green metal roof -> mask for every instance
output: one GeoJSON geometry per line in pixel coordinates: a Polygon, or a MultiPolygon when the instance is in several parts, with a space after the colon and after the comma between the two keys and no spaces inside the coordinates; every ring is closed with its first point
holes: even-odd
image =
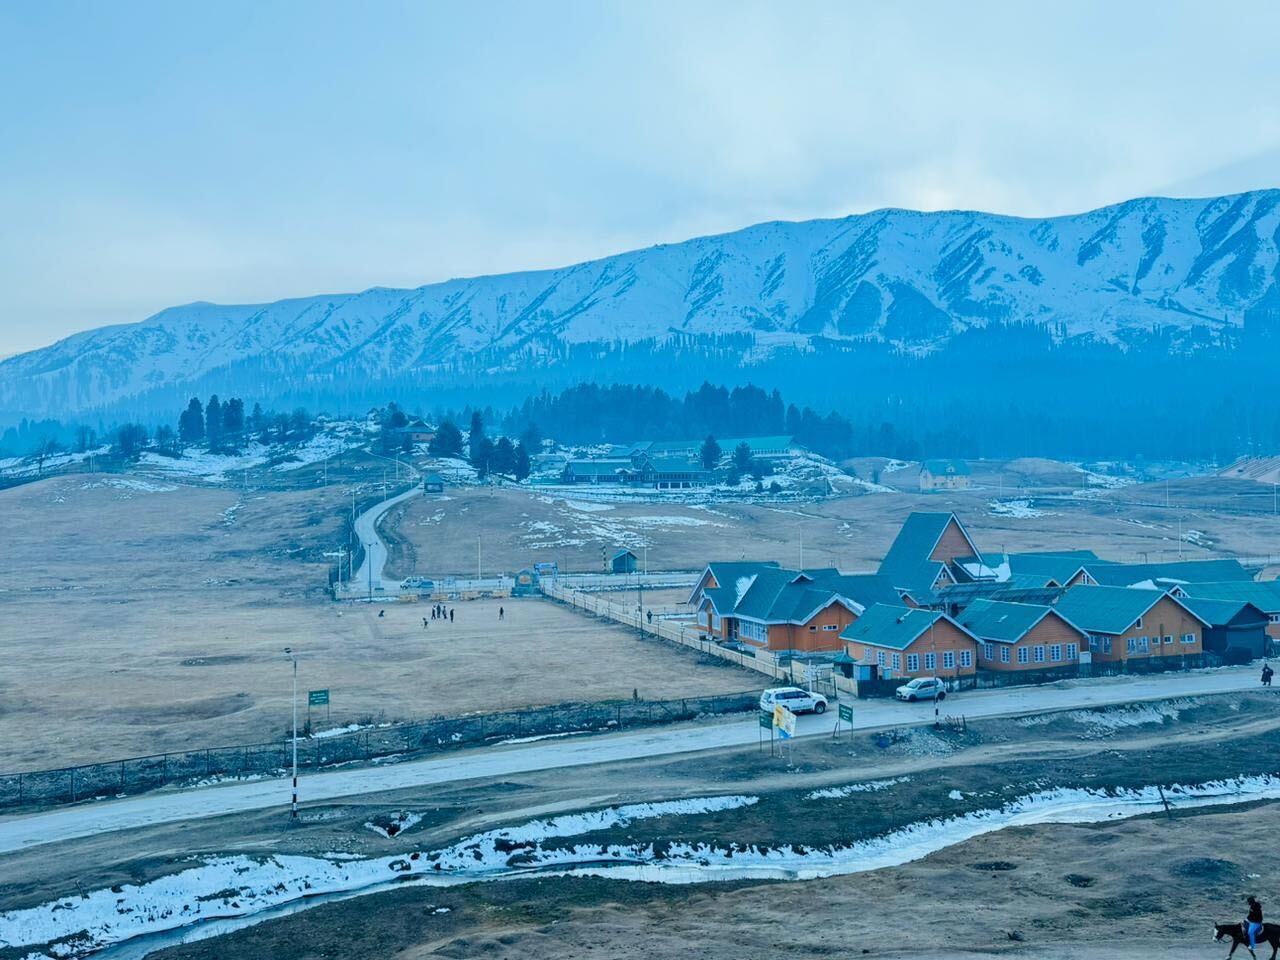
{"type": "Polygon", "coordinates": [[[1060,619],[1066,620],[1049,605],[978,599],[973,602],[958,615],[957,620],[976,636],[985,641],[1016,643],[1047,616],[1056,616],[1060,619]]]}
{"type": "Polygon", "coordinates": [[[878,572],[890,578],[894,586],[915,593],[929,593],[944,564],[928,558],[954,516],[951,512],[912,512],[908,516],[881,563],[878,572]]]}
{"type": "Polygon", "coordinates": [[[1247,601],[1265,613],[1280,613],[1280,580],[1264,581],[1235,581],[1191,583],[1180,585],[1179,589],[1192,598],[1247,601]]]}
{"type": "Polygon", "coordinates": [[[877,575],[843,575],[834,568],[799,570],[781,568],[773,564],[711,564],[711,572],[721,586],[705,590],[704,595],[711,600],[717,613],[723,617],[732,616],[767,623],[804,623],[819,610],[839,599],[846,599],[861,608],[884,602],[897,603],[899,598],[890,581],[877,575]]]}
{"type": "Polygon", "coordinates": [[[840,634],[841,639],[890,649],[903,650],[929,630],[931,626],[944,617],[942,612],[884,604],[877,604],[869,608],[840,634]]]}
{"type": "Polygon", "coordinates": [[[955,459],[927,459],[922,462],[922,470],[926,470],[935,476],[954,475],[970,475],[971,471],[969,467],[963,460],[955,459]]]}
{"type": "Polygon", "coordinates": [[[565,467],[575,474],[585,476],[592,475],[615,475],[619,470],[632,468],[632,463],[628,460],[572,460],[565,467]]]}
{"type": "Polygon", "coordinates": [[[1224,626],[1236,619],[1242,611],[1251,610],[1254,615],[1248,619],[1264,621],[1268,619],[1267,613],[1246,600],[1226,600],[1190,597],[1182,600],[1183,605],[1210,626],[1224,626]]]}
{"type": "Polygon", "coordinates": [[[1013,553],[1008,555],[1011,572],[1016,575],[1039,578],[1042,585],[1051,581],[1063,586],[1075,575],[1088,560],[1098,560],[1090,551],[1082,551],[1086,556],[1074,553],[1057,555],[1034,553],[1029,554],[1013,553]]]}
{"type": "Polygon", "coordinates": [[[1098,584],[1123,587],[1149,583],[1158,589],[1196,582],[1253,581],[1251,576],[1235,559],[1208,559],[1210,560],[1178,561],[1161,563],[1129,564],[1094,562],[1084,564],[1088,573],[1098,584]]]}
{"type": "Polygon", "coordinates": [[[1126,631],[1155,604],[1168,595],[1165,591],[1122,587],[1081,585],[1068,590],[1055,606],[1055,610],[1072,624],[1090,633],[1119,634],[1126,631]]]}

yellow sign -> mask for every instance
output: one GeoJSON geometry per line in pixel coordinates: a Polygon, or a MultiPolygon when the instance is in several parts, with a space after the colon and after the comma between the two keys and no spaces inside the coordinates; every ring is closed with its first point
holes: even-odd
{"type": "Polygon", "coordinates": [[[795,729],[796,715],[784,706],[777,703],[774,708],[773,719],[773,724],[783,738],[790,738],[794,736],[795,729]]]}

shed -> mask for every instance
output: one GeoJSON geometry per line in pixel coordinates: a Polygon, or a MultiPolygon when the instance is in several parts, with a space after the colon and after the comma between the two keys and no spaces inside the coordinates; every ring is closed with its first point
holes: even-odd
{"type": "Polygon", "coordinates": [[[423,480],[423,492],[429,494],[440,494],[444,493],[445,481],[439,473],[433,472],[426,475],[423,480]]]}
{"type": "Polygon", "coordinates": [[[635,553],[628,549],[620,549],[614,553],[610,561],[610,569],[612,573],[632,573],[636,571],[637,567],[637,557],[635,553]]]}
{"type": "Polygon", "coordinates": [[[538,592],[538,577],[534,570],[523,568],[516,573],[512,590],[512,596],[521,597],[536,596],[538,592]]]}
{"type": "Polygon", "coordinates": [[[1204,649],[1223,657],[1231,662],[1242,662],[1246,659],[1257,659],[1266,656],[1268,615],[1252,603],[1240,600],[1225,600],[1189,597],[1183,600],[1183,604],[1206,623],[1202,636],[1204,649]]]}

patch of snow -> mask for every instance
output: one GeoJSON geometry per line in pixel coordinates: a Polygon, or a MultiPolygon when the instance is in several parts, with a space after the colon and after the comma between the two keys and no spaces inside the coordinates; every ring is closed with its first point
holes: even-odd
{"type": "Polygon", "coordinates": [[[1035,510],[1032,505],[1034,501],[1027,499],[1006,500],[1008,501],[993,500],[988,503],[990,515],[1024,519],[1036,518],[1048,515],[1045,511],[1035,510]]]}
{"type": "Polygon", "coordinates": [[[908,776],[900,776],[894,778],[856,783],[838,787],[815,790],[805,795],[805,800],[830,799],[835,799],[849,796],[860,793],[882,791],[900,783],[909,782],[912,778],[908,776]]]}
{"type": "Polygon", "coordinates": [[[365,822],[364,827],[388,839],[398,836],[422,821],[422,815],[409,812],[397,812],[389,821],[387,826],[381,826],[372,822],[365,822]]]}
{"type": "Polygon", "coordinates": [[[953,789],[948,793],[948,798],[954,801],[960,801],[964,799],[963,793],[957,789],[953,789]]]}

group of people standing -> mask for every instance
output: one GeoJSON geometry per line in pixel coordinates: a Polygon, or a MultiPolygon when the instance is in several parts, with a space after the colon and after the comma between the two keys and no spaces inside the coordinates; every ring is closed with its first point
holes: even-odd
{"type": "Polygon", "coordinates": [[[429,621],[440,620],[446,620],[452,623],[454,619],[455,608],[447,607],[441,603],[436,603],[432,605],[430,617],[423,616],[423,626],[424,630],[429,629],[429,621]]]}

